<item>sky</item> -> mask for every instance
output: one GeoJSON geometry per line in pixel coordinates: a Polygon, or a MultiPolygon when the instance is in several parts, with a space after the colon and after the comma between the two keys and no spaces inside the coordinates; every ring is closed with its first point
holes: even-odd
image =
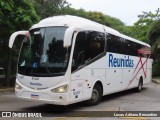
{"type": "Polygon", "coordinates": [[[154,13],[155,13],[158,8],[160,8],[160,0],[65,0],[70,3],[72,8],[78,9],[82,8],[87,11],[98,11],[110,16],[115,17],[119,19],[127,25],[133,25],[138,19],[138,15],[142,14],[142,11],[148,12],[150,11],[154,13]]]}

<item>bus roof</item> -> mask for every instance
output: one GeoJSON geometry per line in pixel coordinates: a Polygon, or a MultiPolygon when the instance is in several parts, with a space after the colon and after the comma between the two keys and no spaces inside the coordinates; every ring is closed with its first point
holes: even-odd
{"type": "Polygon", "coordinates": [[[109,33],[113,34],[117,36],[122,37],[128,40],[136,42],[140,44],[146,45],[146,46],[150,47],[150,45],[141,41],[135,39],[122,34],[116,30],[112,29],[113,28],[108,27],[96,22],[83,18],[75,16],[67,15],[62,15],[58,16],[55,16],[47,18],[46,18],[42,20],[38,23],[32,26],[31,29],[39,28],[41,27],[58,26],[76,27],[78,27],[83,29],[94,30],[102,32],[104,32],[104,28],[106,32],[109,33]]]}

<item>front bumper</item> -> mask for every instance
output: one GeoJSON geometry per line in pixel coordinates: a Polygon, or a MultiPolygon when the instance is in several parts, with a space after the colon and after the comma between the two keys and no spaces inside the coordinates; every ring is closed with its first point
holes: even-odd
{"type": "Polygon", "coordinates": [[[67,105],[69,104],[68,93],[53,93],[49,90],[45,90],[44,92],[44,90],[40,92],[30,91],[23,88],[21,89],[15,89],[15,93],[18,98],[23,100],[30,101],[34,101],[44,103],[59,105],[67,105]]]}

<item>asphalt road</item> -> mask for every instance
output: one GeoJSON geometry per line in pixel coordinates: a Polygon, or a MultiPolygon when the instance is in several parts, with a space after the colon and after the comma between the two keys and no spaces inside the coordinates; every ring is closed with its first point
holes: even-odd
{"type": "MultiPolygon", "coordinates": [[[[15,92],[0,92],[0,111],[28,111],[37,112],[41,111],[41,113],[42,113],[49,116],[53,116],[55,117],[43,118],[38,118],[36,119],[44,120],[42,119],[49,120],[90,120],[88,119],[95,120],[99,119],[106,120],[111,120],[109,119],[118,120],[116,119],[125,120],[127,119],[132,120],[159,120],[160,118],[154,117],[116,117],[112,118],[106,117],[94,117],[92,118],[88,117],[84,117],[80,115],[78,116],[80,117],[66,117],[67,115],[74,116],[74,113],[70,111],[160,111],[160,84],[151,83],[149,84],[144,86],[141,92],[139,93],[133,91],[135,90],[129,90],[109,95],[103,97],[101,103],[95,106],[87,106],[82,102],[67,106],[59,106],[46,104],[35,102],[24,101],[17,99],[14,93],[15,92]]],[[[90,112],[90,113],[92,117],[92,112],[90,112]]],[[[28,117],[24,119],[28,120],[28,117]]],[[[4,119],[5,118],[0,118],[0,119],[4,119]]],[[[31,118],[31,119],[35,119],[36,118],[31,118]]],[[[14,119],[17,120],[17,118],[14,119]]]]}

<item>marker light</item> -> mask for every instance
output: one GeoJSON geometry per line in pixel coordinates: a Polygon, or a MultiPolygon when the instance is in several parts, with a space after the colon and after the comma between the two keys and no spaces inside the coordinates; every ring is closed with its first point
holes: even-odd
{"type": "Polygon", "coordinates": [[[58,93],[63,93],[67,92],[69,87],[67,83],[66,85],[61,86],[51,90],[51,92],[58,93]]]}

